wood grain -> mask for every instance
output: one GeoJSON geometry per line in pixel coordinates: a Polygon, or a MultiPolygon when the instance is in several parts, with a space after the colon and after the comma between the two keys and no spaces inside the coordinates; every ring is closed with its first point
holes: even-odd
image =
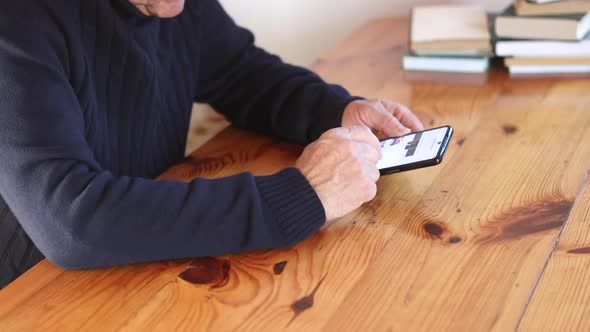
{"type": "Polygon", "coordinates": [[[587,179],[585,185],[579,195],[568,223],[564,229],[556,249],[549,260],[545,271],[535,292],[521,324],[521,331],[590,331],[590,289],[587,284],[590,276],[590,185],[587,179]]]}
{"type": "MultiPolygon", "coordinates": [[[[568,220],[574,202],[577,211],[590,203],[589,194],[578,195],[589,169],[590,141],[589,80],[510,80],[499,66],[488,75],[477,78],[431,75],[408,77],[400,68],[400,59],[406,50],[407,19],[384,19],[367,24],[336,49],[314,63],[313,69],[328,80],[345,85],[355,95],[387,97],[410,105],[428,127],[449,124],[457,129],[443,165],[380,178],[377,198],[346,217],[328,223],[318,233],[292,248],[221,257],[156,263],[89,271],[62,271],[45,261],[0,292],[0,330],[151,330],[226,331],[230,330],[347,331],[422,331],[443,330],[480,331],[516,329],[566,221],[566,233],[587,234],[581,226],[588,217],[578,211],[568,220]]],[[[303,148],[230,127],[160,177],[188,181],[195,177],[221,177],[244,171],[268,175],[292,164],[303,148]]],[[[560,271],[545,276],[537,292],[565,280],[582,283],[586,265],[585,254],[566,254],[577,258],[568,269],[579,272],[579,276],[564,280],[560,271]]],[[[543,314],[552,292],[534,297],[522,325],[545,323],[533,313],[543,314]]],[[[583,321],[585,309],[564,306],[561,315],[583,321]]],[[[568,244],[564,250],[590,246],[582,241],[568,244]]],[[[576,304],[590,299],[590,294],[579,292],[576,304]]]]}
{"type": "MultiPolygon", "coordinates": [[[[584,169],[564,163],[574,155],[588,137],[588,117],[581,108],[573,108],[556,118],[554,108],[541,106],[528,99],[527,107],[511,102],[512,107],[498,99],[499,108],[481,120],[477,130],[467,137],[461,152],[455,155],[425,193],[408,217],[399,223],[400,230],[390,240],[370,270],[358,283],[371,286],[357,287],[350,293],[326,326],[328,330],[379,330],[384,327],[402,330],[513,330],[550,252],[557,235],[566,218],[585,175],[584,169]],[[362,315],[354,314],[358,309],[371,307],[362,315]],[[576,174],[576,180],[564,178],[563,174],[576,174]],[[370,305],[377,297],[379,306],[370,305]],[[551,147],[560,147],[558,151],[550,152],[551,147]],[[573,137],[574,144],[567,143],[573,137]]],[[[582,154],[590,152],[586,146],[582,154]]]]}

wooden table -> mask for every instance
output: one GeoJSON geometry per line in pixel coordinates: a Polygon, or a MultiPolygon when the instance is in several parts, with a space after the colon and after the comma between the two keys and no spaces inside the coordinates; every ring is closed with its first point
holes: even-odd
{"type": "MultiPolygon", "coordinates": [[[[313,69],[330,81],[341,83],[358,95],[390,98],[410,105],[428,127],[450,124],[457,130],[443,165],[381,178],[375,200],[346,217],[327,224],[320,232],[293,248],[232,256],[157,263],[90,271],[63,271],[45,260],[0,293],[0,331],[60,330],[157,330],[222,331],[226,330],[353,331],[478,331],[542,331],[590,330],[590,234],[590,189],[587,178],[590,167],[590,81],[582,79],[509,79],[503,69],[494,69],[485,80],[448,76],[415,77],[400,70],[400,58],[406,50],[406,19],[385,19],[371,22],[313,65],[313,69]]],[[[181,164],[161,176],[187,181],[194,177],[220,177],[248,170],[267,175],[292,164],[302,148],[235,129],[227,129],[181,164]]]]}

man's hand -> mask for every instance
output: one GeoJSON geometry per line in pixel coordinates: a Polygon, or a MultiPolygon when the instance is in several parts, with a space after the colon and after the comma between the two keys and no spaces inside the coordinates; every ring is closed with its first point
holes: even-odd
{"type": "Polygon", "coordinates": [[[342,125],[344,127],[356,125],[363,125],[368,127],[376,134],[379,139],[383,139],[407,134],[413,131],[419,131],[424,129],[424,127],[416,115],[403,105],[384,99],[377,99],[375,100],[359,100],[351,102],[345,109],[343,114],[342,125]]]}
{"type": "Polygon", "coordinates": [[[366,126],[353,126],[344,128],[335,128],[324,133],[320,138],[305,149],[295,165],[308,180],[318,195],[324,207],[327,220],[331,220],[345,215],[354,210],[364,203],[373,199],[376,194],[376,183],[380,175],[376,165],[381,156],[380,143],[373,133],[366,126]]]}

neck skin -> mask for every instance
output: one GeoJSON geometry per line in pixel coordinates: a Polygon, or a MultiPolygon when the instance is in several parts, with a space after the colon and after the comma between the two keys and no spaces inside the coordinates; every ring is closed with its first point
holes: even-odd
{"type": "Polygon", "coordinates": [[[140,11],[147,16],[154,16],[164,18],[169,18],[174,17],[178,15],[183,11],[184,7],[185,0],[124,0],[129,1],[140,11]]]}

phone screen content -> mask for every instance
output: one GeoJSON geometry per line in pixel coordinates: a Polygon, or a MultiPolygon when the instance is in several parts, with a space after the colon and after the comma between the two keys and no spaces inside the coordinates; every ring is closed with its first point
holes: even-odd
{"type": "Polygon", "coordinates": [[[381,142],[382,152],[383,152],[381,160],[378,161],[377,166],[379,170],[426,160],[430,160],[436,157],[445,138],[446,134],[449,129],[447,126],[421,132],[408,134],[400,137],[388,139],[381,142]]]}

